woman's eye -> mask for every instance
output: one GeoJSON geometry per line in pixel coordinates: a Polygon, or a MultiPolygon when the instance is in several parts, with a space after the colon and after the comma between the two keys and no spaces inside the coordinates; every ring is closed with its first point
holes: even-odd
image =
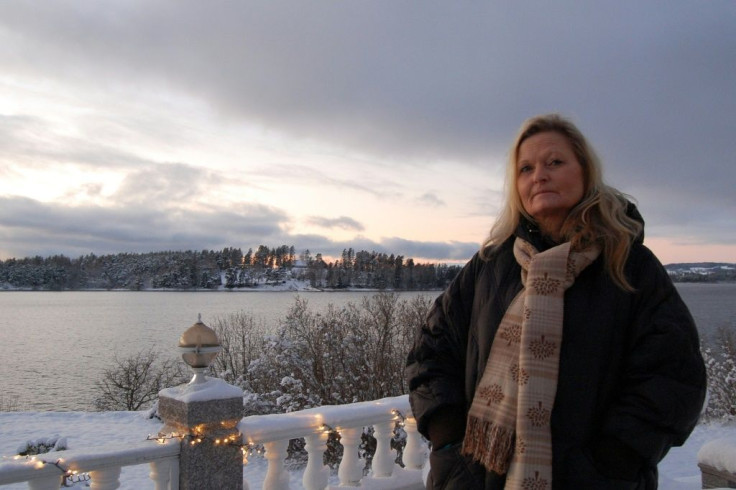
{"type": "Polygon", "coordinates": [[[526,173],[532,170],[530,165],[524,165],[519,168],[519,173],[526,173]]]}
{"type": "Polygon", "coordinates": [[[551,166],[557,166],[562,164],[563,163],[562,160],[558,159],[554,159],[549,162],[550,167],[551,166]]]}

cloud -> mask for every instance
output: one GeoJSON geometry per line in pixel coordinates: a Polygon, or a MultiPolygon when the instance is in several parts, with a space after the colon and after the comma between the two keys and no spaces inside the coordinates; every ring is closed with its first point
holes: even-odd
{"type": "MultiPolygon", "coordinates": [[[[521,120],[538,113],[556,111],[572,116],[602,155],[607,181],[638,198],[651,233],[735,243],[729,222],[736,213],[732,128],[736,127],[736,33],[736,10],[725,0],[702,4],[677,0],[668,8],[633,0],[592,4],[534,1],[527,5],[485,3],[461,4],[431,0],[421,5],[393,1],[300,3],[292,1],[205,4],[191,0],[81,2],[62,0],[38,5],[0,1],[0,41],[3,72],[0,88],[32,84],[26,91],[51,91],[75,122],[69,131],[22,104],[0,116],[0,176],[9,178],[54,162],[97,171],[114,168],[126,173],[111,197],[94,182],[84,182],[73,196],[112,200],[106,203],[144,213],[146,206],[186,209],[207,217],[204,200],[191,197],[205,189],[222,185],[224,172],[202,170],[190,156],[169,159],[160,157],[194,139],[206,147],[213,134],[242,127],[277,135],[277,139],[330,150],[330,164],[306,164],[297,156],[280,166],[262,164],[258,177],[276,176],[317,189],[323,186],[380,199],[417,196],[431,210],[452,205],[448,193],[433,183],[420,189],[396,177],[397,166],[425,175],[431,167],[439,184],[467,168],[498,168],[521,120]],[[186,110],[177,124],[159,124],[146,110],[157,105],[196,107],[214,122],[211,135],[186,128],[186,110]],[[143,138],[150,146],[165,142],[155,155],[129,147],[143,138]],[[350,168],[333,171],[342,154],[349,154],[350,168]]],[[[474,209],[452,209],[458,216],[494,211],[498,198],[480,196],[474,209]]],[[[268,208],[285,227],[291,211],[268,208]]],[[[123,212],[115,206],[97,209],[100,213],[123,212]]]]}
{"type": "Polygon", "coordinates": [[[234,211],[220,209],[198,210],[166,209],[152,205],[128,206],[121,208],[114,208],[88,205],[67,207],[19,197],[0,197],[0,229],[4,237],[2,253],[9,256],[45,255],[62,253],[73,256],[89,253],[143,252],[165,250],[217,249],[243,243],[281,243],[283,239],[282,227],[288,219],[282,211],[258,205],[241,205],[234,211]]]}
{"type": "Polygon", "coordinates": [[[304,187],[319,188],[330,186],[346,192],[354,191],[381,199],[398,196],[403,191],[403,186],[375,170],[376,162],[368,162],[365,169],[356,169],[359,177],[351,178],[332,175],[329,171],[330,166],[325,164],[324,166],[318,164],[311,166],[296,163],[284,164],[274,164],[260,167],[255,173],[262,177],[268,176],[280,182],[296,183],[304,187]]]}
{"type": "Polygon", "coordinates": [[[152,164],[127,174],[111,199],[122,205],[138,205],[147,204],[165,208],[171,206],[181,207],[198,202],[208,189],[222,184],[223,180],[218,175],[205,169],[184,164],[178,163],[174,164],[152,164]]]}
{"type": "MultiPolygon", "coordinates": [[[[99,2],[79,10],[77,1],[67,1],[43,5],[5,4],[1,9],[7,31],[18,37],[17,65],[49,75],[46,66],[64,66],[57,76],[122,85],[134,83],[157,85],[204,100],[226,117],[248,120],[299,138],[313,138],[376,155],[396,155],[409,161],[448,158],[463,162],[483,163],[489,154],[504,150],[522,119],[535,113],[558,109],[577,117],[602,143],[617,142],[622,151],[611,174],[625,176],[628,170],[641,179],[659,177],[662,185],[693,172],[682,169],[656,177],[651,170],[680,155],[689,160],[703,152],[693,141],[707,141],[711,153],[723,157],[731,151],[728,129],[736,123],[732,80],[736,78],[736,63],[727,63],[736,49],[734,9],[702,7],[682,2],[664,17],[660,8],[634,2],[576,7],[574,19],[568,13],[573,4],[536,2],[531,9],[483,4],[457,6],[433,1],[416,10],[415,5],[381,1],[355,5],[316,1],[307,8],[285,1],[205,6],[195,2],[99,2]]],[[[699,162],[711,168],[722,168],[715,158],[699,162]]],[[[703,194],[713,185],[703,184],[703,194]]]]}
{"type": "Polygon", "coordinates": [[[434,207],[441,207],[446,206],[446,203],[433,192],[427,192],[416,199],[420,204],[429,206],[434,207]]]}
{"type": "Polygon", "coordinates": [[[295,235],[291,237],[297,244],[299,250],[307,249],[313,253],[321,253],[325,256],[334,257],[340,257],[343,250],[351,248],[356,251],[364,250],[369,252],[373,252],[400,255],[406,259],[411,258],[424,262],[450,262],[463,263],[469,260],[479,248],[479,244],[458,242],[418,241],[395,238],[387,238],[377,241],[360,236],[344,241],[335,241],[319,235],[295,235]]]}
{"type": "Polygon", "coordinates": [[[453,241],[449,242],[427,242],[408,240],[402,238],[395,237],[382,240],[381,244],[385,249],[394,250],[400,250],[409,257],[441,258],[443,260],[447,260],[464,262],[470,259],[479,249],[480,244],[476,243],[458,242],[453,241]]]}
{"type": "MultiPolygon", "coordinates": [[[[4,238],[0,254],[8,257],[45,256],[63,254],[72,257],[93,253],[99,255],[126,252],[135,253],[168,250],[183,250],[220,249],[227,247],[249,248],[263,244],[268,246],[293,245],[300,251],[307,250],[327,256],[338,257],[344,249],[366,250],[436,261],[465,261],[477,250],[477,244],[453,242],[426,242],[392,238],[376,241],[359,236],[350,240],[336,241],[322,235],[288,234],[283,231],[289,218],[283,211],[263,206],[242,204],[233,211],[228,209],[186,210],[143,205],[114,208],[87,205],[66,207],[21,197],[0,197],[0,233],[4,238]]],[[[330,221],[361,226],[351,218],[341,217],[330,221]]]]}
{"type": "Polygon", "coordinates": [[[152,162],[116,147],[100,143],[81,136],[60,133],[58,126],[43,118],[27,114],[13,115],[9,116],[0,114],[0,162],[9,167],[42,168],[53,162],[57,164],[70,164],[83,167],[90,167],[96,170],[104,168],[122,169],[138,167],[152,162]]]}
{"type": "Polygon", "coordinates": [[[307,220],[308,223],[319,227],[331,229],[336,228],[344,230],[363,231],[365,226],[350,217],[342,216],[337,218],[311,217],[307,220]]]}
{"type": "Polygon", "coordinates": [[[707,114],[734,119],[702,94],[713,91],[727,101],[736,69],[728,62],[736,46],[732,30],[734,11],[682,3],[664,18],[660,9],[634,2],[589,6],[575,5],[575,18],[568,13],[573,4],[536,2],[528,9],[487,4],[457,5],[431,1],[418,9],[412,4],[379,1],[366,4],[311,3],[308,8],[286,1],[205,6],[195,2],[99,2],[79,10],[78,2],[68,1],[39,6],[7,5],[2,8],[7,30],[19,38],[17,62],[45,72],[45,63],[63,64],[62,77],[105,79],[110,83],[155,83],[202,98],[227,117],[248,119],[299,137],[325,140],[378,154],[394,154],[417,159],[448,157],[479,162],[500,146],[504,147],[523,117],[546,110],[564,110],[613,130],[621,119],[651,112],[645,119],[666,118],[677,132],[695,129],[681,117],[690,114],[707,123],[707,114]]]}

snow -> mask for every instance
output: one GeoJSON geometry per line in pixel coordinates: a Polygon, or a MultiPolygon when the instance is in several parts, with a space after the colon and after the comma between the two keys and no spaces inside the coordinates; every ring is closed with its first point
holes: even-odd
{"type": "MultiPolygon", "coordinates": [[[[162,425],[159,420],[146,418],[146,412],[0,412],[0,455],[7,459],[16,454],[18,448],[29,441],[65,438],[69,449],[82,449],[87,447],[114,444],[138,443],[146,440],[147,436],[158,432],[162,425]]],[[[701,486],[698,458],[707,458],[721,468],[733,470],[736,466],[736,449],[727,442],[736,445],[736,425],[700,424],[682,448],[673,448],[659,466],[661,490],[699,490],[701,486]]],[[[122,468],[121,489],[136,490],[153,486],[148,477],[149,469],[148,464],[122,468]]],[[[267,464],[262,455],[250,455],[248,464],[244,469],[246,479],[252,489],[260,488],[266,474],[267,464]]],[[[291,488],[302,488],[300,473],[291,473],[291,488]]],[[[4,490],[26,489],[27,485],[23,483],[0,487],[4,490]]],[[[376,482],[366,481],[364,486],[376,489],[376,482]]],[[[410,476],[404,471],[396,474],[399,479],[410,476]]],[[[334,474],[329,483],[334,484],[334,474]]]]}
{"type": "Polygon", "coordinates": [[[248,435],[248,442],[255,440],[277,440],[295,434],[305,434],[309,432],[308,427],[318,427],[327,421],[334,427],[346,426],[351,427],[381,422],[381,416],[377,416],[377,410],[385,415],[385,422],[392,419],[396,416],[389,410],[394,409],[402,413],[409,413],[408,397],[403,397],[392,397],[371,401],[354,403],[349,405],[327,405],[290,413],[288,419],[284,420],[283,414],[262,415],[257,418],[246,418],[241,420],[238,427],[241,432],[248,435]],[[349,406],[349,411],[345,409],[349,406]]]}
{"type": "Polygon", "coordinates": [[[717,470],[736,473],[736,435],[730,435],[730,436],[717,439],[708,442],[701,448],[698,454],[698,462],[702,463],[706,463],[717,470]]]}
{"type": "Polygon", "coordinates": [[[206,378],[205,382],[197,383],[191,383],[162,390],[160,395],[186,403],[201,401],[235,398],[243,397],[243,390],[227,383],[224,380],[216,378],[206,378]]]}

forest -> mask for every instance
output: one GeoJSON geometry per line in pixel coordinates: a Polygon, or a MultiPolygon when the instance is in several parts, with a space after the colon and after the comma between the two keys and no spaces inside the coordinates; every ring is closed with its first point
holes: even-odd
{"type": "MultiPolygon", "coordinates": [[[[58,255],[47,257],[11,258],[0,262],[0,289],[45,290],[183,290],[252,289],[266,286],[277,287],[292,284],[294,288],[404,290],[436,290],[445,288],[460,270],[461,266],[438,263],[418,263],[401,255],[362,250],[356,252],[353,248],[344,249],[340,257],[327,259],[320,253],[313,254],[307,249],[297,255],[294,246],[284,245],[273,247],[259,245],[254,251],[251,247],[244,254],[241,248],[227,247],[221,250],[181,251],[168,251],[141,253],[122,253],[103,255],[90,254],[74,258],[58,255]]],[[[702,263],[671,264],[665,266],[674,282],[736,282],[736,263],[702,263]]]]}
{"type": "Polygon", "coordinates": [[[294,246],[281,245],[273,248],[262,245],[243,253],[241,249],[228,247],[221,250],[145,252],[101,255],[90,254],[74,258],[58,255],[48,257],[12,258],[0,262],[0,289],[51,290],[131,290],[168,289],[183,290],[202,289],[206,290],[248,288],[283,285],[296,282],[312,288],[327,289],[431,290],[444,288],[460,270],[460,266],[429,263],[415,263],[413,259],[400,255],[345,249],[339,258],[327,261],[321,253],[313,254],[306,249],[297,256],[294,246]]]}

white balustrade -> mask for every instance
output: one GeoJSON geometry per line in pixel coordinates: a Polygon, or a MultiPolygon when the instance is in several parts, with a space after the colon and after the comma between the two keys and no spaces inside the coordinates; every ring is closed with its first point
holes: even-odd
{"type": "Polygon", "coordinates": [[[121,485],[119,480],[121,471],[121,467],[110,467],[103,469],[92,471],[90,472],[91,482],[90,488],[94,490],[116,490],[121,485]]]}
{"type": "Polygon", "coordinates": [[[152,461],[150,464],[150,470],[149,477],[154,483],[154,490],[166,490],[170,488],[173,490],[178,488],[178,459],[163,459],[165,460],[152,461]]]}
{"type": "MultiPolygon", "coordinates": [[[[360,486],[363,479],[364,460],[358,456],[364,427],[373,426],[377,445],[373,458],[370,478],[385,479],[396,477],[395,451],[390,447],[394,426],[403,419],[407,437],[403,455],[404,470],[402,488],[423,488],[420,471],[427,461],[427,447],[416,429],[416,421],[412,418],[407,395],[373,401],[339,406],[326,406],[285,414],[246,417],[239,422],[238,427],[245,445],[263,445],[268,466],[263,488],[269,490],[288,489],[290,476],[284,465],[289,440],[304,437],[308,460],[302,479],[302,486],[308,490],[322,490],[328,487],[329,472],[323,461],[329,430],[338,431],[344,451],[337,475],[340,486],[360,486]]],[[[149,477],[155,490],[178,490],[180,442],[175,438],[162,445],[150,440],[124,446],[116,445],[64,451],[56,455],[48,454],[38,456],[35,462],[23,459],[0,463],[0,485],[26,481],[30,490],[57,490],[62,486],[64,474],[71,475],[72,471],[89,474],[91,489],[108,490],[119,488],[121,467],[150,463],[149,477]]],[[[244,482],[244,488],[249,489],[248,483],[244,482]]]]}
{"type": "Polygon", "coordinates": [[[34,480],[28,482],[28,486],[30,490],[57,490],[61,487],[62,481],[62,477],[57,476],[55,477],[49,477],[41,478],[34,480]]]}
{"type": "Polygon", "coordinates": [[[151,441],[146,441],[127,445],[122,448],[118,445],[111,445],[43,454],[31,459],[20,459],[0,464],[0,485],[26,481],[30,490],[59,490],[64,482],[64,476],[72,477],[74,474],[89,473],[90,481],[90,488],[100,490],[111,490],[119,488],[121,467],[149,463],[152,468],[151,475],[157,490],[178,490],[178,474],[172,479],[172,468],[178,467],[179,446],[178,442],[173,444],[161,444],[151,441]],[[152,477],[161,473],[157,465],[165,465],[169,468],[163,471],[168,475],[158,482],[152,477]]]}
{"type": "Polygon", "coordinates": [[[364,461],[359,456],[359,447],[363,430],[361,426],[360,428],[348,428],[340,430],[340,442],[343,447],[343,454],[341,462],[338,469],[338,475],[341,486],[359,486],[361,480],[363,476],[363,471],[364,461]]]}
{"type": "Polygon", "coordinates": [[[395,463],[396,456],[395,452],[391,449],[390,444],[393,435],[393,431],[395,423],[393,421],[374,424],[374,436],[377,442],[375,453],[372,460],[372,476],[382,478],[391,477],[395,463]]]}
{"type": "Polygon", "coordinates": [[[302,479],[302,484],[306,490],[324,490],[328,484],[329,468],[323,464],[323,455],[327,448],[328,431],[324,430],[320,430],[315,434],[309,435],[305,437],[305,447],[308,457],[308,461],[302,479]]]}
{"type": "Polygon", "coordinates": [[[407,434],[407,444],[403,453],[404,469],[417,472],[412,485],[403,484],[402,488],[423,488],[420,472],[426,461],[427,449],[416,429],[416,421],[410,416],[411,412],[407,395],[372,401],[338,406],[326,406],[289,413],[246,417],[237,425],[243,436],[243,442],[248,445],[265,445],[268,464],[267,476],[263,484],[264,490],[288,488],[288,474],[284,468],[284,460],[286,456],[286,440],[305,437],[308,460],[302,480],[303,488],[321,490],[327,487],[327,470],[322,461],[326,446],[327,431],[334,430],[338,432],[344,450],[337,474],[340,486],[360,486],[363,479],[364,460],[358,456],[364,427],[373,426],[377,444],[372,463],[371,478],[391,478],[394,474],[396,454],[390,445],[395,425],[405,414],[404,427],[407,434]]]}
{"type": "Polygon", "coordinates": [[[265,456],[268,461],[268,469],[266,477],[263,484],[263,488],[278,490],[288,490],[289,486],[289,475],[285,468],[284,461],[287,454],[288,440],[279,440],[265,443],[265,456]]]}
{"type": "Polygon", "coordinates": [[[403,454],[403,462],[406,468],[419,470],[423,468],[427,458],[427,447],[417,429],[417,423],[415,418],[406,416],[404,423],[404,428],[407,435],[407,440],[403,454]]]}

